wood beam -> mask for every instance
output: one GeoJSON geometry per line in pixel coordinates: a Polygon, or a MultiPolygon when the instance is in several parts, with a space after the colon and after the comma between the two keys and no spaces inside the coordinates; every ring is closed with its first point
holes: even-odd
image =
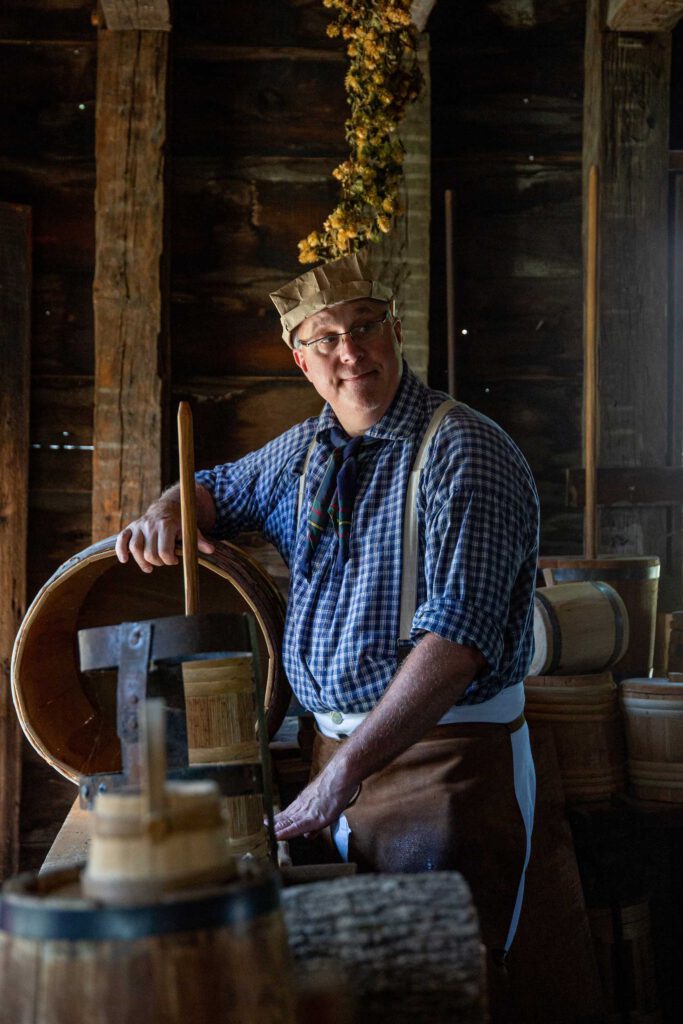
{"type": "MultiPolygon", "coordinates": [[[[670,35],[666,33],[640,34],[613,33],[606,29],[607,0],[589,0],[586,40],[586,63],[584,113],[584,199],[591,164],[600,168],[600,203],[599,226],[600,250],[599,382],[600,428],[599,466],[666,466],[669,449],[667,397],[668,391],[667,285],[668,223],[667,217],[670,60],[670,35]]],[[[665,510],[634,510],[603,515],[603,550],[610,551],[628,535],[631,552],[667,556],[665,510]]]]}
{"type": "Polygon", "coordinates": [[[170,10],[168,0],[99,0],[105,19],[107,28],[112,31],[140,30],[171,31],[170,10]]]}
{"type": "Polygon", "coordinates": [[[2,471],[0,475],[0,645],[0,662],[2,673],[0,687],[0,879],[18,870],[19,834],[19,809],[21,778],[21,733],[11,697],[10,680],[10,662],[14,640],[25,611],[29,436],[31,256],[31,210],[26,207],[2,203],[0,207],[0,357],[2,361],[0,380],[0,450],[2,454],[2,471]]]}
{"type": "MultiPolygon", "coordinates": [[[[657,467],[602,467],[597,472],[597,502],[601,505],[683,506],[683,468],[679,466],[661,466],[657,467]]],[[[574,467],[566,471],[567,487],[567,504],[572,507],[583,507],[585,496],[585,472],[583,468],[574,467]]]]}
{"type": "Polygon", "coordinates": [[[169,34],[164,32],[99,31],[96,127],[97,182],[96,187],[96,265],[94,287],[95,338],[95,388],[92,527],[94,541],[116,532],[157,497],[161,489],[165,387],[168,374],[167,338],[162,257],[164,250],[164,150],[166,135],[166,92],[169,34]]]}
{"type": "Polygon", "coordinates": [[[683,15],[683,0],[610,0],[607,15],[607,27],[612,30],[637,33],[642,32],[668,32],[673,28],[683,15]]]}

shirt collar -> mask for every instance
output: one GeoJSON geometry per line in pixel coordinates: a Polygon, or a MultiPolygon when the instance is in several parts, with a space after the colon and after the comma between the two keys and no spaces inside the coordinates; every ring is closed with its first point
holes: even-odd
{"type": "MultiPolygon", "coordinates": [[[[388,410],[380,420],[366,431],[364,437],[389,440],[406,440],[415,433],[425,414],[425,389],[423,384],[411,370],[404,358],[402,375],[397,392],[388,410]]],[[[317,435],[318,440],[335,425],[339,422],[330,405],[326,403],[319,417],[317,435]]]]}

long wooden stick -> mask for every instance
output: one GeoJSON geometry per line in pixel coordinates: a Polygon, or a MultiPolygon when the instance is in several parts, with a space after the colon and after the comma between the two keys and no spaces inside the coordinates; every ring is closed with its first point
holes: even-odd
{"type": "Polygon", "coordinates": [[[192,414],[189,403],[183,401],[179,403],[178,416],[178,428],[182,533],[183,567],[185,594],[185,615],[194,615],[199,613],[199,599],[197,553],[197,535],[196,494],[194,476],[194,454],[192,414]]]}
{"type": "Polygon", "coordinates": [[[448,393],[455,398],[456,382],[456,358],[455,283],[453,244],[453,190],[447,189],[444,194],[445,238],[446,274],[447,333],[447,367],[448,393]]]}
{"type": "Polygon", "coordinates": [[[594,559],[597,555],[597,537],[598,529],[596,496],[597,484],[597,384],[598,368],[597,349],[598,305],[598,204],[599,174],[597,166],[590,167],[588,189],[586,273],[584,375],[584,436],[585,496],[584,519],[584,554],[587,559],[594,559]]]}

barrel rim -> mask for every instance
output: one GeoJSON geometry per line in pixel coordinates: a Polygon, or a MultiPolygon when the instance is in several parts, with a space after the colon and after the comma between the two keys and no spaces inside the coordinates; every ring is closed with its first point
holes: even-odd
{"type": "Polygon", "coordinates": [[[156,936],[193,931],[203,931],[235,926],[276,911],[280,905],[280,885],[274,873],[255,879],[243,879],[223,886],[170,892],[154,902],[122,906],[106,905],[87,897],[67,897],[60,906],[49,906],[45,896],[56,889],[60,879],[64,884],[78,880],[85,864],[79,864],[67,869],[60,868],[49,872],[20,874],[4,884],[0,898],[0,930],[4,933],[21,939],[80,941],[129,941],[156,936]],[[39,879],[46,892],[42,898],[31,892],[29,886],[39,879]]]}
{"type": "MultiPolygon", "coordinates": [[[[84,548],[60,565],[35,595],[24,616],[15,640],[10,667],[10,683],[13,704],[24,735],[42,759],[63,776],[76,785],[80,782],[81,772],[51,749],[31,723],[29,711],[19,679],[21,666],[30,633],[45,601],[55,585],[60,586],[83,569],[85,564],[94,564],[106,560],[116,562],[115,544],[117,538],[113,535],[84,548]]],[[[240,595],[255,617],[263,636],[268,655],[267,675],[264,684],[264,703],[267,710],[268,730],[271,737],[282,723],[291,697],[291,688],[285,674],[280,652],[276,648],[256,601],[220,561],[221,555],[234,563],[237,570],[246,568],[263,582],[281,620],[280,626],[284,629],[285,606],[284,599],[273,580],[259,563],[239,547],[225,540],[216,541],[216,552],[210,555],[199,555],[197,564],[228,581],[240,595]]],[[[182,558],[182,548],[177,548],[175,553],[182,558]]]]}
{"type": "Polygon", "coordinates": [[[587,581],[601,581],[609,583],[610,581],[647,580],[655,580],[660,578],[661,567],[658,561],[657,564],[647,564],[627,566],[619,568],[597,566],[593,567],[552,566],[544,567],[544,572],[552,573],[556,583],[587,581]]]}

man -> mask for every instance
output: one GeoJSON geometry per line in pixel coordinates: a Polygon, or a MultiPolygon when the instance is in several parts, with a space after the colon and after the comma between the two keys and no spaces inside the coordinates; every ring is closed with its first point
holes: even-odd
{"type": "MultiPolygon", "coordinates": [[[[487,418],[425,387],[410,371],[401,355],[401,323],[393,315],[391,291],[374,278],[363,257],[353,255],[307,272],[272,295],[295,363],[327,402],[319,418],[306,421],[239,461],[197,474],[199,548],[213,550],[205,534],[222,537],[257,528],[280,550],[292,577],[282,658],[299,702],[315,714],[318,726],[311,782],[275,820],[279,839],[315,833],[330,825],[339,852],[369,869],[401,871],[459,868],[472,888],[486,946],[501,960],[514,937],[529,850],[534,781],[523,709],[523,684],[532,649],[532,608],[538,528],[538,498],[528,466],[510,438],[487,418]],[[424,465],[406,506],[406,493],[421,443],[424,465]],[[405,554],[415,534],[415,566],[405,554]],[[425,437],[436,409],[443,418],[425,437]],[[402,609],[408,623],[399,646],[402,609]]],[[[116,551],[123,562],[130,552],[143,570],[176,562],[174,547],[181,532],[178,487],[171,489],[120,534],[116,551]]]]}

